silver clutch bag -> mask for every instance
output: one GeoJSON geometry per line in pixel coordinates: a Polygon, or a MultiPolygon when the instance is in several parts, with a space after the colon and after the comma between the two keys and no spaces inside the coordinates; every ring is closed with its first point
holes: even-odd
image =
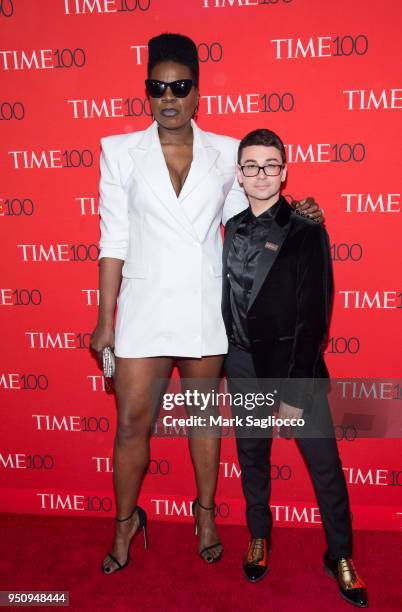
{"type": "Polygon", "coordinates": [[[102,350],[103,372],[105,378],[113,378],[115,371],[115,357],[113,351],[110,347],[106,347],[102,350]]]}

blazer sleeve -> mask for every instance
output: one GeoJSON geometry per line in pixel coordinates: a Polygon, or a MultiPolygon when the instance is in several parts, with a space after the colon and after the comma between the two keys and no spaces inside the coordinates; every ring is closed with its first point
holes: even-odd
{"type": "Polygon", "coordinates": [[[99,193],[100,233],[100,240],[99,244],[100,248],[99,259],[103,257],[110,257],[125,260],[127,255],[129,240],[129,229],[128,206],[127,195],[122,186],[120,180],[120,175],[117,161],[110,150],[109,138],[101,138],[100,173],[99,193]]]}
{"type": "Polygon", "coordinates": [[[249,207],[248,200],[245,194],[243,189],[240,185],[235,175],[234,181],[230,190],[225,200],[223,209],[222,218],[222,222],[224,226],[229,219],[249,207]]]}
{"type": "Polygon", "coordinates": [[[288,384],[288,397],[283,399],[292,405],[306,409],[310,405],[314,388],[314,381],[315,369],[328,329],[333,297],[333,276],[328,235],[325,229],[320,225],[310,227],[303,241],[298,261],[297,296],[297,314],[295,335],[288,374],[289,379],[299,379],[293,384],[288,384]]]}

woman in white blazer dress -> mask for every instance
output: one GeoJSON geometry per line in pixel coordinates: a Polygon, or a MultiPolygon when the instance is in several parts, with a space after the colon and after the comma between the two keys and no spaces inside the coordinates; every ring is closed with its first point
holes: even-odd
{"type": "MultiPolygon", "coordinates": [[[[146,512],[136,504],[141,482],[149,461],[149,440],[152,422],[152,387],[157,379],[169,377],[175,364],[184,379],[219,379],[223,361],[228,345],[221,313],[222,243],[220,229],[222,223],[248,206],[247,199],[234,177],[238,140],[200,130],[192,118],[199,102],[197,50],[192,40],[180,35],[164,34],[150,40],[147,87],[154,121],[146,130],[102,138],[100,197],[101,227],[99,277],[100,299],[98,324],[92,335],[91,346],[97,353],[105,346],[113,346],[116,357],[115,387],[118,409],[117,429],[113,457],[117,518],[113,547],[101,566],[104,573],[113,573],[128,565],[131,540],[141,527],[146,534],[146,512]],[[118,306],[115,328],[113,324],[116,302],[118,306]]],[[[198,549],[204,561],[213,562],[219,560],[223,550],[217,536],[213,509],[219,461],[220,438],[193,437],[189,441],[197,489],[193,510],[198,531],[198,549]]],[[[309,211],[318,209],[313,203],[309,211]]]]}
{"type": "Polygon", "coordinates": [[[228,345],[221,313],[222,256],[221,223],[247,206],[244,193],[234,181],[234,171],[238,140],[202,131],[192,119],[189,126],[193,133],[193,157],[188,176],[177,196],[171,180],[159,138],[157,120],[147,130],[102,138],[100,201],[101,225],[100,258],[109,257],[124,260],[116,323],[115,355],[119,357],[136,358],[170,355],[199,358],[226,353],[228,345]]]}

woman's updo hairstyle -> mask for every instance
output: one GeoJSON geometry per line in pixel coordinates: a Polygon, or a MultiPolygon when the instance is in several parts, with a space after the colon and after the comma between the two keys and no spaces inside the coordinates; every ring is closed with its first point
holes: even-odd
{"type": "Polygon", "coordinates": [[[165,33],[150,39],[148,43],[148,63],[147,70],[149,79],[154,67],[158,64],[165,61],[170,61],[182,64],[188,67],[191,72],[194,85],[198,88],[199,78],[199,66],[197,48],[193,40],[186,36],[179,34],[165,33]]]}

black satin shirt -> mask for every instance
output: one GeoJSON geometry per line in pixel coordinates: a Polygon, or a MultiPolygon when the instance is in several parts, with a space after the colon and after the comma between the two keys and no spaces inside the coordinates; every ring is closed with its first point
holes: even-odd
{"type": "Polygon", "coordinates": [[[239,225],[234,236],[228,253],[227,266],[230,289],[230,298],[232,329],[229,338],[230,342],[245,350],[250,350],[251,346],[249,340],[247,322],[247,310],[255,274],[258,257],[267,239],[267,234],[277,211],[279,207],[279,201],[269,209],[257,217],[253,214],[250,208],[239,225]]]}

